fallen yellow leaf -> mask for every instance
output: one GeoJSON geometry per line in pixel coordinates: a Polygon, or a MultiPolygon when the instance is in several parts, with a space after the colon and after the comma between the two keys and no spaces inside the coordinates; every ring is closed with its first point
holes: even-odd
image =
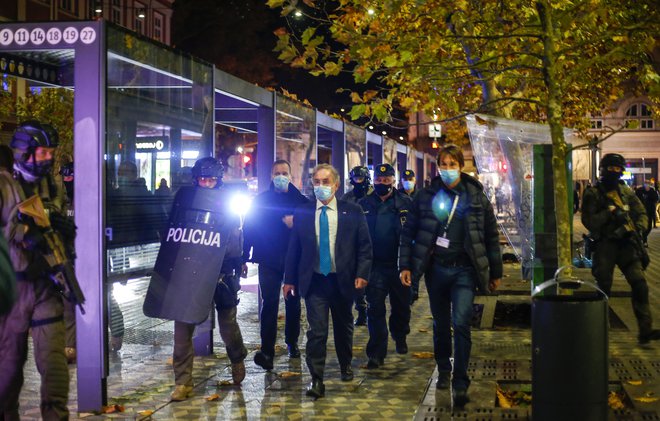
{"type": "Polygon", "coordinates": [[[424,328],[420,328],[418,331],[418,332],[423,333],[428,333],[429,331],[429,329],[424,328]]]}
{"type": "Polygon", "coordinates": [[[657,402],[660,398],[656,397],[652,397],[645,396],[641,397],[634,398],[634,400],[635,400],[642,403],[652,403],[657,402]]]}
{"type": "Polygon", "coordinates": [[[216,393],[216,394],[211,395],[205,398],[208,401],[214,401],[219,399],[220,397],[220,395],[216,393]]]}
{"type": "Polygon", "coordinates": [[[620,395],[613,391],[609,393],[608,398],[608,405],[611,409],[616,410],[624,409],[625,405],[620,395]]]}
{"type": "Polygon", "coordinates": [[[628,380],[627,383],[631,385],[636,386],[642,385],[642,380],[628,380]]]}
{"type": "Polygon", "coordinates": [[[174,358],[170,357],[166,360],[166,364],[169,365],[173,365],[173,359],[174,358]]]}
{"type": "Polygon", "coordinates": [[[102,412],[105,413],[109,413],[124,412],[125,408],[121,405],[115,404],[113,405],[105,406],[102,408],[102,412]]]}
{"type": "Polygon", "coordinates": [[[299,372],[295,372],[285,371],[280,373],[279,372],[279,377],[284,378],[288,378],[300,376],[302,374],[299,372]]]}
{"type": "Polygon", "coordinates": [[[144,411],[139,411],[138,414],[140,416],[150,416],[155,412],[152,410],[142,410],[144,411]]]}
{"type": "Polygon", "coordinates": [[[506,395],[502,392],[500,388],[498,387],[496,391],[497,396],[498,400],[499,406],[503,408],[512,408],[513,405],[506,395]]]}
{"type": "Polygon", "coordinates": [[[434,353],[432,352],[413,352],[412,355],[414,358],[423,359],[429,359],[434,357],[434,353]]]}
{"type": "Polygon", "coordinates": [[[232,386],[235,384],[231,381],[227,380],[221,380],[223,381],[218,382],[218,386],[232,386]]]}

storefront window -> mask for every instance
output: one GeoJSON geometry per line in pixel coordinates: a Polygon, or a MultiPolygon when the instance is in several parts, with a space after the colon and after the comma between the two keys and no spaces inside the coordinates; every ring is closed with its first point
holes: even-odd
{"type": "Polygon", "coordinates": [[[346,174],[344,174],[345,181],[344,185],[346,190],[350,190],[349,177],[349,173],[351,169],[357,166],[366,166],[367,162],[366,143],[366,133],[364,129],[351,124],[345,124],[346,150],[346,157],[347,161],[346,170],[346,174]]]}
{"type": "Polygon", "coordinates": [[[285,159],[291,163],[292,183],[301,190],[303,194],[309,195],[314,192],[310,182],[311,172],[316,165],[317,161],[315,110],[306,107],[296,102],[278,94],[277,98],[276,129],[276,159],[285,159]]]}

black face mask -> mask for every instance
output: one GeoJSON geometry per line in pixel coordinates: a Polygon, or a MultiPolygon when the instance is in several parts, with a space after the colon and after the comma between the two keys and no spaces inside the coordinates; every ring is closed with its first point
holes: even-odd
{"type": "Polygon", "coordinates": [[[618,184],[620,178],[622,174],[621,172],[610,171],[604,170],[601,175],[601,182],[606,190],[614,190],[618,184]]]}
{"type": "Polygon", "coordinates": [[[365,195],[368,189],[368,185],[366,182],[360,183],[353,183],[351,180],[351,183],[354,187],[353,192],[354,190],[354,195],[358,198],[359,198],[365,195]]]}
{"type": "Polygon", "coordinates": [[[385,196],[391,192],[392,190],[392,185],[390,184],[375,184],[374,187],[375,192],[380,196],[385,196]]]}

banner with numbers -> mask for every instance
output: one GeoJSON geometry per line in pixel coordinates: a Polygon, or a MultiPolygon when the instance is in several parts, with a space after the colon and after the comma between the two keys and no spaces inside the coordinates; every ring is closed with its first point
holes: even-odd
{"type": "Polygon", "coordinates": [[[88,23],[82,22],[78,24],[70,23],[54,23],[28,24],[7,24],[0,25],[0,47],[37,47],[41,46],[45,47],[70,48],[81,45],[90,45],[97,41],[98,36],[97,29],[88,23]]]}

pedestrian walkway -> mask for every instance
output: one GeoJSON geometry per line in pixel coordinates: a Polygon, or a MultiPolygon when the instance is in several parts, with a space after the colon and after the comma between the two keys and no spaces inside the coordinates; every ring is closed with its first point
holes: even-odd
{"type": "MultiPolygon", "coordinates": [[[[531,380],[530,282],[521,280],[519,264],[508,264],[498,298],[479,297],[474,323],[472,356],[469,371],[472,381],[470,392],[471,402],[462,410],[452,409],[448,391],[436,391],[433,381],[435,364],[432,355],[432,321],[425,291],[414,306],[408,355],[397,355],[392,340],[384,367],[367,371],[365,350],[368,334],[365,327],[355,328],[354,361],[355,380],[348,382],[339,381],[339,369],[330,334],[325,398],[314,401],[303,393],[310,379],[303,359],[289,360],[280,333],[274,371],[267,373],[251,361],[259,343],[256,293],[241,292],[239,310],[239,322],[250,353],[246,361],[247,376],[241,387],[231,385],[230,363],[220,342],[215,344],[216,356],[195,358],[195,396],[184,402],[169,402],[169,395],[173,387],[171,360],[172,343],[165,340],[151,344],[136,344],[126,341],[121,351],[110,355],[110,375],[108,379],[108,403],[116,406],[116,412],[100,415],[76,413],[75,365],[70,368],[71,384],[70,407],[73,419],[101,420],[107,419],[206,420],[306,419],[367,420],[431,420],[460,419],[473,420],[532,419],[530,406],[502,407],[497,398],[497,386],[529,391],[531,380]]],[[[636,323],[631,309],[629,287],[619,273],[616,277],[610,304],[610,388],[626,398],[627,409],[610,410],[610,420],[660,420],[660,344],[638,346],[636,323]]],[[[656,327],[660,326],[660,230],[654,230],[649,239],[652,263],[647,272],[651,301],[656,317],[656,327]]],[[[21,415],[24,420],[39,420],[39,382],[31,354],[26,367],[26,382],[21,397],[21,415]]],[[[584,279],[591,279],[589,269],[577,272],[584,279]]],[[[576,219],[576,238],[583,228],[576,219]]],[[[302,333],[300,343],[304,355],[305,337],[302,333]]],[[[283,318],[279,327],[283,333],[283,318]]]]}

